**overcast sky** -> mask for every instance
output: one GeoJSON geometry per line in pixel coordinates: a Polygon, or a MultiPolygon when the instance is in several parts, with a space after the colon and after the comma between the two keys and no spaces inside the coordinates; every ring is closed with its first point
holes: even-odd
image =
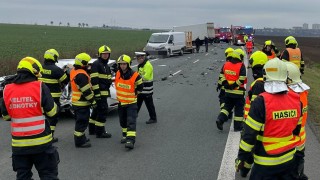
{"type": "Polygon", "coordinates": [[[52,20],[57,26],[61,21],[64,26],[69,22],[72,26],[77,26],[78,23],[87,23],[91,26],[113,25],[140,28],[161,28],[170,29],[174,26],[214,22],[216,26],[245,25],[251,25],[255,28],[272,27],[290,28],[293,26],[302,26],[303,23],[308,23],[311,29],[311,24],[320,23],[320,0],[219,0],[156,0],[158,1],[150,0],[49,0],[0,0],[0,23],[43,24],[49,24],[52,20]]]}

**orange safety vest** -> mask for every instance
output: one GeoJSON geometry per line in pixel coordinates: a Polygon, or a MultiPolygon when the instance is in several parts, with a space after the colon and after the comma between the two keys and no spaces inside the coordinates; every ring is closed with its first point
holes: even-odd
{"type": "MultiPolygon", "coordinates": [[[[226,80],[227,80],[230,86],[232,84],[239,79],[240,74],[240,70],[242,66],[243,63],[241,62],[234,64],[230,62],[226,62],[223,69],[224,75],[226,80]]],[[[241,84],[240,87],[244,87],[244,84],[241,84]]]]}
{"type": "MultiPolygon", "coordinates": [[[[251,101],[253,101],[255,97],[251,97],[251,98],[250,100],[248,95],[246,98],[244,112],[244,118],[246,119],[248,115],[251,105],[251,101]]],[[[254,86],[257,81],[263,81],[263,78],[259,78],[255,80],[250,86],[250,91],[251,91],[253,86],[254,86]]]]}
{"type": "MultiPolygon", "coordinates": [[[[300,101],[302,102],[303,107],[302,114],[302,118],[301,129],[299,135],[300,139],[301,138],[299,143],[298,144],[297,148],[298,150],[302,150],[304,147],[306,139],[306,136],[305,127],[307,119],[308,113],[307,114],[308,108],[308,91],[304,91],[300,93],[299,92],[300,97],[300,101]]],[[[290,91],[292,91],[291,88],[290,91]]]]}
{"type": "Polygon", "coordinates": [[[289,56],[289,60],[287,60],[295,64],[300,68],[301,64],[301,50],[298,48],[293,49],[291,48],[286,48],[286,51],[287,49],[289,56]]]}
{"type": "Polygon", "coordinates": [[[12,136],[19,137],[23,137],[36,135],[40,134],[45,131],[45,117],[43,114],[41,106],[41,97],[42,99],[41,92],[41,86],[42,82],[38,81],[27,82],[29,83],[17,84],[9,84],[5,87],[4,94],[4,99],[6,108],[11,118],[11,132],[12,136]]]}
{"type": "Polygon", "coordinates": [[[266,114],[266,120],[265,120],[263,136],[258,135],[257,140],[261,141],[265,150],[267,154],[272,155],[277,155],[285,152],[295,148],[299,142],[300,138],[291,134],[298,124],[301,114],[301,109],[300,98],[298,94],[289,91],[287,94],[270,94],[266,92],[259,94],[264,97],[265,106],[266,114]]]}
{"type": "Polygon", "coordinates": [[[122,104],[132,104],[137,102],[137,96],[135,92],[135,81],[139,74],[136,72],[134,72],[134,73],[130,79],[126,80],[122,79],[120,75],[120,71],[119,70],[116,74],[115,80],[116,92],[117,97],[118,101],[122,104]]]}
{"type": "Polygon", "coordinates": [[[268,60],[273,59],[277,56],[276,55],[274,51],[271,51],[271,55],[267,55],[268,59],[268,60]]]}
{"type": "MultiPolygon", "coordinates": [[[[83,74],[87,76],[89,82],[90,84],[90,77],[86,71],[82,69],[72,69],[70,73],[70,78],[72,93],[72,101],[73,105],[74,103],[76,104],[80,99],[82,95],[82,93],[75,82],[75,77],[79,74],[83,74]]],[[[85,105],[90,105],[90,104],[88,101],[86,104],[82,104],[85,105]]]]}

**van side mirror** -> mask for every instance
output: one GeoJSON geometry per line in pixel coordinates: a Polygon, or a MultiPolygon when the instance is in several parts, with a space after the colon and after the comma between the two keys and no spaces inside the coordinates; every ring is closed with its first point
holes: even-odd
{"type": "Polygon", "coordinates": [[[174,43],[172,42],[174,41],[170,39],[168,42],[170,44],[174,43]]]}

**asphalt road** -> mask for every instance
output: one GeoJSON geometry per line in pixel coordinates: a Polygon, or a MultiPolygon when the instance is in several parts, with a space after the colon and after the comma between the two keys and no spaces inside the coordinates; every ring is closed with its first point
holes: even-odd
{"type": "MultiPolygon", "coordinates": [[[[220,69],[224,61],[224,50],[227,46],[225,43],[210,45],[208,53],[203,52],[203,46],[200,53],[192,54],[186,54],[169,58],[152,60],[154,68],[154,101],[158,118],[158,123],[148,125],[144,123],[149,117],[144,104],[137,120],[137,135],[135,149],[129,151],[125,149],[123,144],[120,144],[121,132],[117,112],[113,111],[108,116],[106,128],[113,136],[109,139],[97,139],[93,136],[89,136],[93,147],[86,149],[75,148],[73,140],[74,120],[68,117],[62,118],[56,128],[56,137],[60,138],[56,145],[60,154],[59,177],[63,180],[82,180],[123,179],[140,180],[145,179],[160,180],[196,179],[207,180],[217,179],[219,172],[229,132],[230,122],[225,123],[223,132],[218,131],[215,124],[219,111],[218,95],[215,88],[220,69]]],[[[12,169],[11,162],[11,146],[10,126],[8,122],[0,121],[0,179],[15,179],[15,174],[12,169]]],[[[308,136],[306,166],[306,172],[313,180],[320,176],[319,166],[320,145],[308,128],[308,136]]],[[[37,173],[34,169],[34,178],[38,179],[37,173]]],[[[233,179],[243,179],[235,175],[233,179]]],[[[230,169],[235,168],[231,165],[230,169]]]]}

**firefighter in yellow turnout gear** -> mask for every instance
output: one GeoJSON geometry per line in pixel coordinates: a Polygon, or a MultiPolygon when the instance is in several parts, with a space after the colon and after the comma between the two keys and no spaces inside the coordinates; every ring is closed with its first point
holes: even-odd
{"type": "Polygon", "coordinates": [[[116,90],[117,98],[119,102],[118,111],[119,115],[120,125],[122,128],[122,136],[121,143],[125,143],[125,148],[133,149],[136,139],[136,129],[137,109],[138,111],[137,102],[137,95],[142,92],[143,88],[143,82],[141,76],[136,72],[131,69],[131,59],[128,55],[123,55],[118,58],[117,62],[119,69],[116,74],[115,81],[116,90]]]}

